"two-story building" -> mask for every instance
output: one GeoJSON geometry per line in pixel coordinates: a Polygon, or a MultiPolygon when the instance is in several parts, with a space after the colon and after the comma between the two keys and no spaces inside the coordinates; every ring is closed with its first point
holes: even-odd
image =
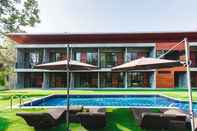
{"type": "MultiPolygon", "coordinates": [[[[66,59],[66,44],[70,43],[70,55],[71,59],[98,66],[98,69],[88,71],[80,70],[71,72],[71,87],[74,88],[124,88],[186,88],[186,73],[184,67],[178,67],[155,70],[156,69],[148,70],[143,70],[123,72],[111,72],[111,67],[142,57],[157,57],[164,53],[186,37],[188,38],[190,49],[190,57],[192,62],[191,67],[191,83],[193,88],[197,87],[197,32],[160,32],[156,33],[98,33],[76,34],[68,34],[64,33],[60,34],[40,34],[18,33],[14,33],[8,34],[8,37],[15,41],[16,45],[17,62],[16,67],[17,81],[16,88],[62,88],[66,87],[66,74],[64,70],[51,70],[33,69],[33,66],[37,64],[52,62],[66,59]]],[[[163,58],[167,59],[178,60],[184,59],[184,43],[175,48],[163,58]]]]}

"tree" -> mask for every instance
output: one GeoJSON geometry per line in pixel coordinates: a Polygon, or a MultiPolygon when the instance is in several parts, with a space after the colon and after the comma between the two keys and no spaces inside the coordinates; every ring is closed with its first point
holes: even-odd
{"type": "Polygon", "coordinates": [[[0,0],[0,42],[2,41],[0,48],[0,66],[3,62],[4,67],[0,67],[0,79],[1,81],[2,77],[8,77],[6,76],[13,72],[13,66],[15,63],[15,56],[16,56],[14,48],[10,41],[6,38],[6,34],[8,33],[15,32],[25,32],[24,29],[24,27],[31,27],[35,26],[35,24],[40,22],[39,14],[38,3],[36,0],[0,0]]]}
{"type": "Polygon", "coordinates": [[[40,22],[39,14],[38,3],[36,0],[26,0],[23,2],[18,3],[17,0],[0,0],[0,32],[4,34],[6,33],[15,32],[24,32],[23,27],[30,26],[32,27],[36,25],[35,24],[40,22]]]}

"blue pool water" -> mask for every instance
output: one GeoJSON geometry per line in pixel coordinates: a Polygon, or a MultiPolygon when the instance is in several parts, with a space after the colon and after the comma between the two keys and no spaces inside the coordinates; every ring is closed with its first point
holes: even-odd
{"type": "MultiPolygon", "coordinates": [[[[140,107],[147,108],[178,108],[183,110],[186,111],[188,110],[188,102],[186,101],[181,101],[170,98],[164,96],[156,95],[70,95],[70,105],[79,106],[94,107],[98,106],[101,107],[126,108],[131,107],[136,108],[140,107]]],[[[44,107],[61,106],[65,106],[67,103],[66,95],[54,95],[46,97],[24,104],[23,107],[44,107]]],[[[197,103],[193,101],[193,109],[196,114],[197,112],[197,103]]]]}

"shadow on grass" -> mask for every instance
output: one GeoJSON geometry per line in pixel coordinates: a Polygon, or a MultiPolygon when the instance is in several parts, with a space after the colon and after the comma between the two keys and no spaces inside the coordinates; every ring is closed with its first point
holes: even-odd
{"type": "Polygon", "coordinates": [[[10,123],[8,120],[8,119],[0,117],[0,131],[5,131],[8,127],[10,123]]]}
{"type": "Polygon", "coordinates": [[[59,126],[48,129],[41,129],[35,131],[66,131],[66,124],[60,124],[59,126]]]}
{"type": "Polygon", "coordinates": [[[100,130],[93,130],[96,131],[141,131],[141,130],[137,125],[132,115],[129,111],[128,109],[108,109],[106,126],[104,129],[100,130]]]}

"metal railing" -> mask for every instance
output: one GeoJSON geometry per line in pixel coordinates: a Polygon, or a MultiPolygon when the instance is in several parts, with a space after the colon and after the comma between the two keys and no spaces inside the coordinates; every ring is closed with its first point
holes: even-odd
{"type": "MultiPolygon", "coordinates": [[[[13,109],[13,105],[15,105],[14,100],[17,99],[20,101],[15,104],[18,105],[21,110],[21,108],[24,102],[24,98],[25,99],[31,98],[31,97],[23,95],[11,95],[10,98],[10,109],[12,110],[13,109]]],[[[32,99],[31,100],[31,107],[32,105],[32,99]]]]}

